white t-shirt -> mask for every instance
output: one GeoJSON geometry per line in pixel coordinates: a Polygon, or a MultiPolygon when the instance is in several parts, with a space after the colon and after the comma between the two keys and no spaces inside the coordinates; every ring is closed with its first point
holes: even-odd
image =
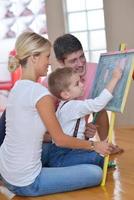
{"type": "Polygon", "coordinates": [[[8,99],[6,113],[6,134],[5,139],[0,149],[0,173],[6,181],[13,185],[20,186],[25,186],[31,184],[35,179],[40,172],[42,167],[41,160],[41,156],[43,136],[46,130],[45,126],[42,121],[37,111],[36,107],[37,101],[43,97],[43,96],[50,95],[49,91],[45,87],[38,83],[28,80],[18,80],[10,92],[8,99]]]}
{"type": "Polygon", "coordinates": [[[64,102],[66,101],[61,101],[56,112],[56,115],[65,134],[72,136],[75,128],[77,119],[81,118],[77,135],[78,138],[83,139],[84,139],[85,124],[85,116],[94,112],[98,112],[103,109],[106,105],[112,98],[113,97],[111,93],[106,89],[104,89],[99,96],[94,99],[80,100],[71,100],[66,103],[64,102]]]}

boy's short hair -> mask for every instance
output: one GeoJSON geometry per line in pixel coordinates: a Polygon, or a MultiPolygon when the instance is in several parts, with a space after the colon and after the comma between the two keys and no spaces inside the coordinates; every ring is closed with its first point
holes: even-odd
{"type": "Polygon", "coordinates": [[[60,99],[62,99],[61,94],[62,91],[67,90],[68,90],[68,89],[70,85],[70,77],[75,73],[77,72],[72,69],[73,68],[67,67],[63,67],[65,68],[58,68],[49,74],[48,79],[48,87],[50,92],[56,97],[60,99]]]}
{"type": "Polygon", "coordinates": [[[65,34],[57,38],[54,42],[53,47],[55,55],[57,59],[57,60],[61,60],[64,61],[64,59],[65,59],[67,55],[82,49],[83,50],[82,44],[81,43],[78,38],[77,38],[73,35],[69,34],[65,34]]]}

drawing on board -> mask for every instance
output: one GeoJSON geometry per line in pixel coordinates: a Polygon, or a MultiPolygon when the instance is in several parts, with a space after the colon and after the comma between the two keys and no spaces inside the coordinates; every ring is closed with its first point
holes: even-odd
{"type": "Polygon", "coordinates": [[[132,76],[134,68],[134,50],[129,50],[131,51],[124,52],[120,52],[120,51],[112,53],[105,54],[101,54],[98,65],[97,69],[93,86],[92,91],[92,98],[94,98],[99,95],[111,78],[113,69],[117,66],[119,66],[123,69],[123,73],[122,77],[115,90],[113,94],[113,99],[107,104],[106,109],[107,110],[113,111],[116,112],[123,112],[125,105],[129,89],[132,78],[132,76]]]}

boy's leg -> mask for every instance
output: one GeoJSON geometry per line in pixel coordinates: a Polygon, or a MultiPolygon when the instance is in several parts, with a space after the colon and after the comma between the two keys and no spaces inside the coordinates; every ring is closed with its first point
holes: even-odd
{"type": "Polygon", "coordinates": [[[56,193],[71,191],[84,188],[91,187],[95,186],[100,184],[102,177],[102,171],[100,167],[92,165],[84,164],[83,165],[79,165],[67,167],[46,168],[42,168],[41,172],[39,175],[32,184],[28,186],[20,187],[13,186],[5,182],[5,184],[8,188],[10,190],[16,194],[22,196],[38,196],[56,193]]]}
{"type": "Polygon", "coordinates": [[[45,143],[45,141],[42,145],[42,156],[41,154],[42,167],[48,167],[49,161],[49,153],[51,150],[51,146],[54,144],[50,143],[45,143]]]}
{"type": "Polygon", "coordinates": [[[92,164],[100,166],[102,169],[102,166],[103,168],[104,158],[94,151],[89,151],[77,149],[62,148],[58,147],[57,147],[54,143],[50,151],[49,158],[49,167],[60,167],[71,166],[81,164],[92,164]]]}

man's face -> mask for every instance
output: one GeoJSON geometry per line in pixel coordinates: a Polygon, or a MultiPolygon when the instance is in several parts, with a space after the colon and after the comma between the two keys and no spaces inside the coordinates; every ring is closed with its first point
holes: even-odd
{"type": "Polygon", "coordinates": [[[86,73],[86,60],[83,50],[78,50],[78,51],[68,54],[65,58],[63,62],[64,66],[66,67],[70,67],[74,69],[78,72],[80,76],[84,76],[86,73]]]}

